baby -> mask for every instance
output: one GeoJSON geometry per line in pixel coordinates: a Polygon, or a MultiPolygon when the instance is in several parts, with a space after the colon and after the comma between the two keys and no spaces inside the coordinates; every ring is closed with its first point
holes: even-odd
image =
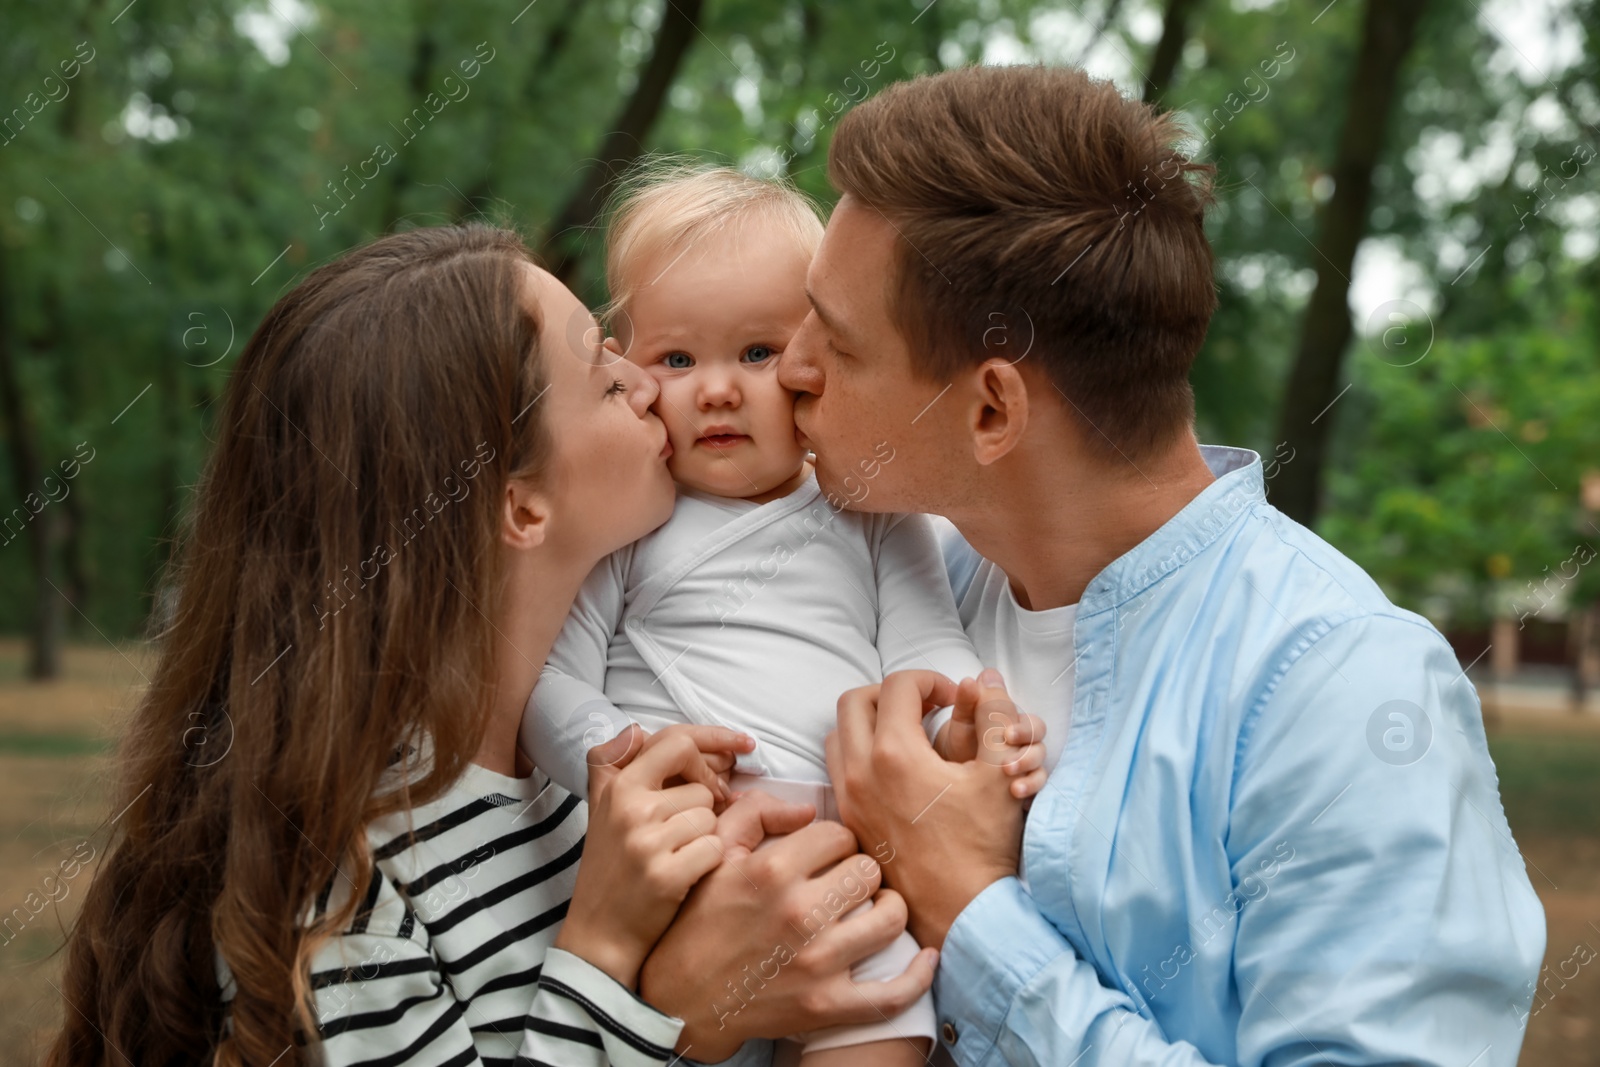
{"type": "MultiPolygon", "coordinates": [[[[603,561],[589,577],[553,650],[524,717],[521,744],[556,781],[581,797],[586,792],[588,751],[635,721],[649,731],[684,722],[729,726],[756,737],[757,747],[739,759],[729,784],[815,805],[819,817],[836,818],[823,750],[840,694],[906,668],[928,668],[962,680],[982,668],[961,626],[936,542],[924,517],[844,512],[822,495],[793,424],[793,395],[778,383],[777,364],[810,308],[803,283],[824,228],[812,204],[793,188],[724,169],[677,168],[658,169],[628,191],[608,233],[609,322],[622,353],[657,379],[661,390],[654,409],[669,431],[669,469],[679,489],[674,514],[661,528],[603,561]]],[[[803,1064],[918,1064],[926,1059],[936,1028],[931,996],[891,1020],[800,1035],[803,1064]]],[[[856,967],[857,981],[897,976],[919,951],[908,933],[856,967]]],[[[939,738],[945,758],[973,758],[974,730],[939,738]]],[[[885,441],[856,465],[868,481],[896,456],[885,441]]],[[[1015,775],[1037,766],[1043,753],[1030,751],[1007,767],[1015,775]]],[[[728,1011],[737,1011],[746,993],[731,982],[728,1011]]]]}

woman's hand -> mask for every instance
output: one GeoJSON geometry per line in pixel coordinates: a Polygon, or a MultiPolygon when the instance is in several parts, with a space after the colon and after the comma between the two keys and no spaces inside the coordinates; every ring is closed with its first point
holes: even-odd
{"type": "Polygon", "coordinates": [[[901,976],[887,981],[855,983],[849,973],[856,962],[889,945],[905,927],[906,907],[896,892],[879,889],[881,874],[876,861],[857,852],[854,836],[838,822],[815,822],[811,806],[788,804],[756,791],[734,801],[717,823],[726,850],[723,863],[697,886],[642,968],[640,993],[655,1008],[686,1020],[677,1051],[702,1062],[721,1062],[749,1038],[778,1037],[823,1026],[872,1022],[902,1012],[931,986],[938,953],[925,949],[901,976]],[[861,915],[852,911],[871,896],[875,906],[861,915]],[[788,835],[755,852],[766,836],[788,835]]]}
{"type": "Polygon", "coordinates": [[[720,762],[755,745],[750,736],[719,727],[673,726],[649,736],[634,723],[614,740],[591,751],[589,779],[589,824],[572,900],[554,945],[581,957],[632,989],[645,957],[667,927],[691,887],[722,861],[723,847],[717,836],[713,805],[728,798],[728,788],[708,763],[708,755],[720,762]]]}
{"type": "MultiPolygon", "coordinates": [[[[653,734],[635,725],[634,730],[624,730],[611,740],[589,749],[586,758],[590,779],[589,790],[591,801],[595,794],[594,772],[598,768],[619,768],[626,765],[643,749],[658,744],[663,737],[688,736],[699,750],[704,764],[714,775],[720,785],[712,785],[716,798],[713,809],[720,814],[733,794],[727,787],[738,754],[753,751],[757,742],[750,735],[722,727],[683,724],[668,726],[653,734]]],[[[679,785],[691,780],[681,775],[668,781],[667,785],[679,785]]]]}
{"type": "Polygon", "coordinates": [[[958,686],[951,720],[941,727],[934,745],[936,751],[949,762],[965,762],[975,759],[999,766],[1011,778],[1010,791],[1015,798],[1029,800],[1043,788],[1048,772],[1043,766],[1045,725],[1039,717],[1019,711],[1007,696],[999,673],[991,668],[982,672],[978,679],[964,679],[958,686]]]}

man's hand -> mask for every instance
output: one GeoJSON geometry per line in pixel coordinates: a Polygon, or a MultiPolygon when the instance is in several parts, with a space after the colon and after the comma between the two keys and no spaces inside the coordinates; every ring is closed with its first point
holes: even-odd
{"type": "Polygon", "coordinates": [[[775,1038],[825,1026],[873,1022],[902,1012],[931,986],[938,953],[925,949],[902,975],[889,981],[854,983],[849,972],[854,963],[889,945],[905,927],[906,910],[897,892],[881,890],[879,864],[856,852],[855,838],[838,822],[812,822],[811,806],[787,804],[757,791],[737,799],[717,821],[716,834],[725,848],[723,862],[697,885],[645,963],[641,973],[640,995],[659,1010],[686,1020],[677,1050],[702,1062],[721,1062],[749,1038],[775,1038]],[[863,914],[849,914],[869,896],[875,905],[863,914]],[[755,852],[766,836],[788,835],[755,852]]]}
{"type": "MultiPolygon", "coordinates": [[[[967,904],[992,882],[1017,874],[1024,811],[1008,788],[1012,781],[1001,767],[978,760],[948,763],[932,750],[920,723],[924,713],[956,701],[957,684],[932,671],[904,671],[891,674],[882,683],[846,692],[838,703],[838,730],[827,737],[828,765],[842,819],[883,863],[886,880],[903,894],[910,911],[909,927],[921,946],[941,947],[952,923],[967,904]]],[[[982,684],[998,680],[998,674],[986,670],[979,684],[976,708],[997,701],[1009,702],[1002,685],[982,684]]]]}

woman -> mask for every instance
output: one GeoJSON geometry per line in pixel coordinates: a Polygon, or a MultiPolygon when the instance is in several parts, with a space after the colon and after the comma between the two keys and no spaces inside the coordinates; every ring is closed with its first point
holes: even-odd
{"type": "MultiPolygon", "coordinates": [[[[587,807],[530,767],[515,747],[519,715],[575,593],[596,561],[664,521],[674,502],[651,379],[602,351],[583,306],[505,231],[462,226],[391,235],[316,271],[269,312],[234,369],[185,544],[161,663],[123,741],[115,834],[67,947],[64,1023],[49,1063],[276,1063],[307,1043],[324,1063],[469,1063],[516,1058],[564,1064],[665,1063],[705,1030],[704,1049],[863,1016],[844,993],[848,965],[891,940],[904,906],[886,891],[873,928],[862,922],[775,979],[760,1006],[710,1037],[711,1001],[742,961],[768,954],[788,918],[806,913],[852,848],[810,826],[764,852],[755,872],[706,880],[675,932],[678,945],[717,940],[722,962],[671,985],[691,1029],[632,995],[646,957],[702,874],[743,861],[763,834],[802,826],[810,811],[736,803],[717,828],[739,848],[707,835],[726,790],[715,775],[749,739],[707,727],[622,737],[599,756],[587,807]],[[751,917],[732,933],[718,923],[719,900],[751,917]]],[[[861,998],[874,1014],[908,1002],[932,981],[928,967],[861,998]]],[[[650,962],[663,975],[688,970],[682,953],[650,962]]]]}

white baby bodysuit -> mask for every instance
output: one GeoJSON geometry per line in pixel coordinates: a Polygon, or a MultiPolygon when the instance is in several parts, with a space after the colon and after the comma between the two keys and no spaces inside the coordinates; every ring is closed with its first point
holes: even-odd
{"type": "Polygon", "coordinates": [[[959,620],[937,544],[925,517],[837,511],[824,499],[813,476],[791,495],[763,504],[681,490],[672,516],[664,526],[602,561],[586,580],[530,699],[519,739],[524,750],[560,784],[581,796],[586,793],[588,749],[615,736],[631,720],[652,731],[681,721],[726,725],[757,737],[757,749],[739,760],[738,771],[818,784],[827,781],[823,739],[835,726],[838,696],[903,668],[933,669],[959,681],[982,669],[959,620]]]}

